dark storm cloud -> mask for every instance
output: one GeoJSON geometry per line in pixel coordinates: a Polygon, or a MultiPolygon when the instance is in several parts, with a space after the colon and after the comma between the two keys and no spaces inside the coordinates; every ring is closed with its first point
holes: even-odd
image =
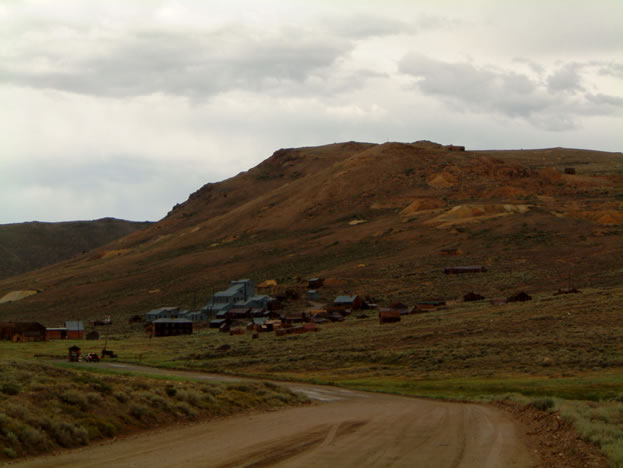
{"type": "Polygon", "coordinates": [[[55,50],[42,52],[38,50],[29,55],[27,50],[0,66],[0,80],[36,88],[49,88],[82,94],[101,96],[123,97],[161,93],[194,97],[204,97],[234,89],[257,91],[268,91],[277,86],[281,87],[296,86],[315,74],[323,75],[337,59],[352,50],[353,45],[349,41],[327,37],[316,37],[308,32],[285,28],[274,34],[260,36],[244,28],[225,28],[211,32],[196,32],[155,30],[136,32],[118,38],[98,40],[97,47],[84,56],[72,55],[70,47],[64,55],[55,50]],[[39,60],[45,55],[46,67],[42,70],[23,65],[39,60]]]}

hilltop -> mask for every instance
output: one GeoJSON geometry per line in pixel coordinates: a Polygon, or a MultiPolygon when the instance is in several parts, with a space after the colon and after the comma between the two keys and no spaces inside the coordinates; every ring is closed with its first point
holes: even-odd
{"type": "Polygon", "coordinates": [[[435,297],[456,298],[473,289],[489,298],[520,290],[536,292],[566,287],[570,282],[577,286],[606,287],[621,283],[620,254],[623,249],[623,154],[561,148],[505,151],[467,151],[426,141],[378,144],[350,142],[315,147],[280,149],[259,165],[222,182],[206,184],[157,223],[61,263],[0,281],[0,294],[25,289],[42,291],[26,299],[0,306],[2,318],[22,317],[54,322],[69,314],[83,319],[107,313],[123,317],[164,305],[201,306],[215,290],[236,277],[250,277],[258,282],[269,279],[296,286],[299,278],[321,275],[332,280],[334,291],[373,295],[380,300],[410,300],[435,297]],[[487,274],[449,277],[442,273],[444,266],[480,264],[487,266],[487,274]],[[440,256],[441,248],[459,248],[464,254],[458,257],[440,256]],[[565,168],[574,168],[575,174],[565,174],[565,168]]]}
{"type": "Polygon", "coordinates": [[[151,222],[135,222],[111,218],[104,218],[99,220],[60,222],[53,223],[41,222],[30,222],[0,225],[0,279],[19,274],[61,261],[95,248],[149,226],[151,222]]]}

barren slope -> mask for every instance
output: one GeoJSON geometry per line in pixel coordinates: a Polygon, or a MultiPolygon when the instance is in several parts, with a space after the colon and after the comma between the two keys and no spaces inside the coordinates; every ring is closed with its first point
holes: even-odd
{"type": "Polygon", "coordinates": [[[623,249],[623,158],[621,154],[557,148],[544,150],[456,152],[430,142],[371,144],[349,142],[319,147],[280,150],[257,167],[225,181],[204,186],[156,224],[78,258],[0,282],[0,294],[16,289],[37,289],[43,292],[17,303],[0,306],[2,317],[30,317],[42,320],[70,312],[76,317],[89,318],[93,311],[127,316],[159,305],[178,304],[189,307],[203,305],[214,289],[239,276],[295,283],[297,278],[317,274],[342,280],[343,290],[408,301],[416,297],[458,297],[474,288],[488,296],[503,295],[510,289],[541,290],[566,286],[570,278],[576,285],[607,286],[621,282],[620,260],[623,249]],[[486,264],[489,274],[476,278],[449,279],[440,272],[450,264],[486,264]],[[458,258],[440,257],[439,249],[459,246],[465,255],[458,258]],[[576,175],[563,174],[566,166],[576,167],[576,175]]]}

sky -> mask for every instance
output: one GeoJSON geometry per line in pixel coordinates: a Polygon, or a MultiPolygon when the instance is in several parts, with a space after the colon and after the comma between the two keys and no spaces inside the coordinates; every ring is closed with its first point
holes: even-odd
{"type": "Polygon", "coordinates": [[[439,143],[464,145],[469,149],[568,147],[623,152],[623,0],[524,0],[445,0],[221,1],[75,0],[37,1],[3,0],[0,4],[0,223],[83,220],[111,217],[133,220],[157,220],[207,182],[216,182],[252,168],[280,148],[319,145],[351,140],[371,142],[432,140],[439,143]]]}

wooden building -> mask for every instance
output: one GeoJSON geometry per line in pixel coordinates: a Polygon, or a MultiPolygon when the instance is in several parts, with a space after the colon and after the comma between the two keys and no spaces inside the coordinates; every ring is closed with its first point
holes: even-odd
{"type": "Polygon", "coordinates": [[[308,280],[308,289],[315,290],[323,286],[324,284],[324,279],[319,277],[315,277],[317,278],[312,278],[308,280]]]}
{"type": "Polygon", "coordinates": [[[193,323],[191,320],[183,319],[169,319],[161,318],[153,321],[153,336],[158,337],[192,334],[193,328],[193,323]]]}
{"type": "Polygon", "coordinates": [[[0,322],[0,340],[10,340],[14,342],[42,341],[46,341],[46,328],[38,322],[0,322]]]}
{"type": "Polygon", "coordinates": [[[67,339],[84,339],[85,332],[83,322],[81,321],[65,321],[65,327],[67,331],[67,339]]]}

